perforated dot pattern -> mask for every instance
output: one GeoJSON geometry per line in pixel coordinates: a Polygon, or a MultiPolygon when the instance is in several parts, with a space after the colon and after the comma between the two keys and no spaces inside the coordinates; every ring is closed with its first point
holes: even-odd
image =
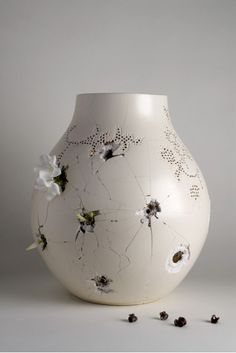
{"type": "Polygon", "coordinates": [[[73,125],[66,131],[65,136],[65,146],[62,152],[58,153],[58,161],[60,161],[66,152],[71,146],[86,145],[90,146],[89,152],[89,156],[94,156],[105,144],[110,143],[116,143],[124,154],[128,149],[131,144],[138,145],[142,142],[142,138],[138,137],[134,137],[130,134],[124,133],[123,134],[120,127],[116,127],[115,132],[113,133],[106,131],[102,132],[100,127],[97,125],[91,135],[84,139],[80,140],[71,140],[70,137],[71,132],[77,127],[77,125],[73,125]]]}
{"type": "Polygon", "coordinates": [[[196,179],[199,185],[195,184],[193,190],[193,184],[190,188],[190,196],[195,200],[199,197],[200,193],[200,187],[203,189],[201,179],[200,172],[189,152],[175,132],[168,127],[166,127],[165,132],[166,139],[170,146],[161,148],[161,155],[162,159],[167,161],[167,163],[171,165],[174,171],[174,174],[178,181],[182,181],[183,177],[186,177],[190,179],[196,179]],[[191,196],[194,194],[196,196],[191,196]]]}

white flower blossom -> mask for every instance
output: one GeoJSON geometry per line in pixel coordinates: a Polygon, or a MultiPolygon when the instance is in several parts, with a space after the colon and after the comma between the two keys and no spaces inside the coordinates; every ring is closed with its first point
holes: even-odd
{"type": "Polygon", "coordinates": [[[166,261],[166,270],[170,273],[178,273],[182,268],[184,266],[187,264],[190,258],[190,247],[182,244],[181,244],[171,251],[166,261]]]}
{"type": "Polygon", "coordinates": [[[55,154],[54,156],[46,155],[42,155],[40,158],[40,163],[34,170],[37,174],[35,186],[35,189],[46,192],[46,197],[48,201],[51,201],[55,196],[60,195],[61,191],[59,185],[53,179],[61,174],[61,169],[58,167],[55,154]]]}

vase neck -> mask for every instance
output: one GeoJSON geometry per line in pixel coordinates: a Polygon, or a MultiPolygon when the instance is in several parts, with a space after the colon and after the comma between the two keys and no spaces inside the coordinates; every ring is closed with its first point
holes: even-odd
{"type": "Polygon", "coordinates": [[[83,132],[83,133],[91,131],[91,126],[98,126],[102,129],[108,130],[110,131],[117,127],[129,133],[135,132],[139,135],[143,135],[146,137],[152,137],[154,133],[153,129],[155,130],[163,124],[169,123],[169,118],[167,96],[162,95],[140,94],[110,93],[97,93],[93,94],[82,94],[77,96],[76,101],[75,109],[71,125],[78,125],[83,132]]]}

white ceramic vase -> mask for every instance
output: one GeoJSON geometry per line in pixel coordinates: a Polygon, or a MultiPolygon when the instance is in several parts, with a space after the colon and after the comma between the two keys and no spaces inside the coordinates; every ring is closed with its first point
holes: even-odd
{"type": "Polygon", "coordinates": [[[75,111],[72,121],[64,135],[49,154],[41,157],[41,162],[36,169],[36,179],[32,205],[32,226],[35,242],[30,248],[37,247],[48,267],[51,271],[69,291],[85,300],[105,304],[130,305],[155,301],[172,291],[188,273],[198,256],[207,236],[210,212],[210,203],[205,181],[195,161],[173,128],[168,111],[167,97],[159,95],[137,94],[83,94],[77,96],[75,111]]]}

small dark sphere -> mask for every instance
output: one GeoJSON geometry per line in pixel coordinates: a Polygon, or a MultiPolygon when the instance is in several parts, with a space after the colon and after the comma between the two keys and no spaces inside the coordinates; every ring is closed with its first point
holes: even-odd
{"type": "Polygon", "coordinates": [[[183,326],[187,324],[187,322],[185,318],[183,317],[179,317],[179,321],[183,324],[183,326]]]}
{"type": "Polygon", "coordinates": [[[167,320],[168,319],[168,315],[165,311],[161,311],[163,312],[160,312],[160,319],[163,320],[167,320]]]}
{"type": "Polygon", "coordinates": [[[128,321],[131,323],[136,322],[138,319],[136,315],[132,313],[133,314],[129,314],[128,321]]]}
{"type": "Polygon", "coordinates": [[[179,326],[178,321],[176,318],[174,321],[174,325],[177,326],[179,326]]]}
{"type": "Polygon", "coordinates": [[[220,318],[218,317],[215,316],[217,315],[212,315],[211,319],[211,323],[216,324],[220,318]]]}
{"type": "Polygon", "coordinates": [[[182,327],[186,325],[187,323],[186,319],[183,317],[179,317],[179,318],[174,320],[174,325],[178,327],[182,327]]]}

